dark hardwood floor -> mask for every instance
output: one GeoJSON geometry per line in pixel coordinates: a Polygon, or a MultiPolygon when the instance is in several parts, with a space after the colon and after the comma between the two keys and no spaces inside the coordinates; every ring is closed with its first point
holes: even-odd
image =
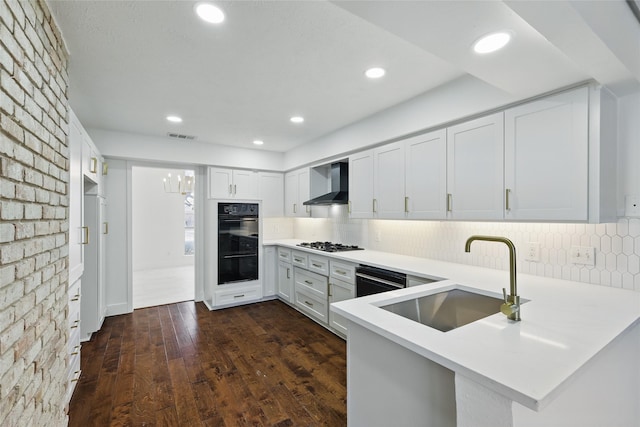
{"type": "Polygon", "coordinates": [[[204,304],[191,301],[137,310],[130,314],[106,318],[101,330],[82,346],[82,374],[71,401],[69,410],[70,426],[328,426],[346,426],[346,346],[345,342],[280,301],[272,301],[210,312],[204,304]]]}

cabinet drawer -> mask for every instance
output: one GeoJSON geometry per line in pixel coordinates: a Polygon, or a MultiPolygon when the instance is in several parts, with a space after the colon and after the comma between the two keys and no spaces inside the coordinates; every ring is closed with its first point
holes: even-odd
{"type": "Polygon", "coordinates": [[[318,274],[295,267],[294,272],[295,290],[302,289],[308,294],[315,295],[319,298],[326,300],[327,292],[328,280],[326,276],[322,276],[318,274]]]}
{"type": "Polygon", "coordinates": [[[328,305],[326,299],[320,299],[306,292],[302,289],[296,289],[295,296],[295,303],[297,307],[305,313],[323,323],[327,325],[328,311],[328,305]]]}
{"type": "Polygon", "coordinates": [[[80,333],[79,328],[74,328],[76,329],[70,329],[69,332],[69,337],[67,345],[67,348],[69,355],[73,355],[72,354],[80,351],[80,333]]]}
{"type": "Polygon", "coordinates": [[[293,251],[292,252],[292,264],[296,266],[304,268],[308,268],[308,254],[303,252],[293,251]]]}
{"type": "Polygon", "coordinates": [[[308,255],[308,270],[315,272],[324,276],[329,276],[329,259],[325,257],[313,255],[308,255]]]}
{"type": "Polygon", "coordinates": [[[344,281],[348,283],[355,284],[355,273],[356,265],[354,264],[346,263],[338,261],[330,260],[330,277],[338,279],[344,281]]]}
{"type": "Polygon", "coordinates": [[[280,261],[291,262],[292,254],[292,253],[291,249],[284,248],[282,247],[278,247],[278,258],[280,261]]]}
{"type": "Polygon", "coordinates": [[[260,299],[262,296],[259,288],[245,288],[243,289],[216,291],[215,294],[215,305],[218,306],[232,304],[242,303],[250,301],[260,299]]]}
{"type": "Polygon", "coordinates": [[[81,282],[82,281],[78,280],[70,286],[68,292],[69,304],[70,306],[74,304],[75,303],[79,305],[80,301],[81,288],[80,284],[81,282]]]}

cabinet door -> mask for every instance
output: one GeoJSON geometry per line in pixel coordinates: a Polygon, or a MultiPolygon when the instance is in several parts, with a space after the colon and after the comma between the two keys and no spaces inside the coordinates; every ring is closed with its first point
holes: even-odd
{"type": "Polygon", "coordinates": [[[567,220],[584,221],[588,218],[588,87],[556,95],[510,109],[505,112],[505,195],[507,199],[505,217],[509,219],[526,220],[567,220]]]}
{"type": "Polygon", "coordinates": [[[261,216],[266,218],[271,217],[282,217],[284,214],[284,177],[282,173],[273,173],[261,172],[259,175],[259,197],[262,201],[262,209],[261,216]]]}
{"type": "Polygon", "coordinates": [[[374,217],[388,219],[401,219],[405,218],[405,167],[404,142],[397,142],[374,149],[374,217]]]}
{"type": "Polygon", "coordinates": [[[373,150],[367,150],[350,156],[349,161],[349,212],[351,218],[373,218],[373,187],[374,183],[373,164],[373,150]]]}
{"type": "Polygon", "coordinates": [[[264,262],[263,266],[264,270],[263,279],[263,293],[264,297],[276,295],[276,288],[278,263],[277,259],[276,248],[272,246],[268,246],[264,248],[264,262]]]}
{"type": "Polygon", "coordinates": [[[233,193],[233,171],[230,169],[215,168],[211,167],[208,169],[209,175],[209,198],[230,198],[233,193]]]}
{"type": "Polygon", "coordinates": [[[259,199],[258,180],[258,173],[254,171],[242,170],[233,170],[233,197],[241,199],[259,199]]]}
{"type": "Polygon", "coordinates": [[[304,205],[302,203],[310,199],[310,177],[308,168],[298,171],[298,202],[297,217],[310,217],[312,207],[304,205]]]}
{"type": "Polygon", "coordinates": [[[407,219],[446,219],[446,129],[436,131],[415,137],[405,141],[405,178],[407,219]]]}
{"type": "Polygon", "coordinates": [[[84,130],[85,129],[81,129],[82,142],[82,171],[85,176],[95,183],[97,183],[97,173],[99,165],[99,161],[98,157],[93,148],[88,136],[84,130]]]}
{"type": "Polygon", "coordinates": [[[448,208],[450,219],[503,219],[504,188],[503,175],[504,166],[503,157],[503,133],[503,112],[495,114],[460,124],[447,129],[447,186],[450,199],[448,208]]]}
{"type": "Polygon", "coordinates": [[[82,275],[84,268],[84,247],[83,243],[84,239],[83,220],[83,179],[82,170],[83,142],[81,126],[74,114],[71,114],[70,133],[69,189],[69,279],[70,283],[77,281],[82,275]]]}
{"type": "MultiPolygon", "coordinates": [[[[355,298],[355,285],[339,280],[331,279],[329,286],[329,302],[332,303],[355,298]]],[[[329,323],[332,328],[345,338],[347,334],[347,320],[342,316],[333,312],[329,308],[329,323]]]]}
{"type": "Polygon", "coordinates": [[[293,273],[291,264],[286,263],[281,261],[278,265],[278,273],[277,290],[278,296],[286,302],[293,303],[293,273]]]}
{"type": "Polygon", "coordinates": [[[298,196],[298,189],[299,185],[298,180],[298,176],[297,172],[290,172],[285,175],[284,181],[285,193],[284,191],[285,212],[285,216],[292,217],[296,216],[298,212],[299,207],[298,196]]]}
{"type": "Polygon", "coordinates": [[[101,197],[99,199],[100,208],[99,220],[101,221],[99,235],[99,249],[98,272],[99,276],[98,281],[98,286],[99,290],[98,295],[98,304],[99,326],[101,326],[106,315],[106,240],[108,236],[108,223],[106,215],[107,206],[107,202],[105,198],[101,197]]]}

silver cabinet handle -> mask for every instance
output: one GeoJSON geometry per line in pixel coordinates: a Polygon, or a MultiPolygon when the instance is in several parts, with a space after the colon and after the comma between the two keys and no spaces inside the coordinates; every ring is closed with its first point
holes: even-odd
{"type": "Polygon", "coordinates": [[[237,194],[237,185],[235,184],[233,184],[233,188],[234,192],[233,190],[234,195],[237,194]]]}
{"type": "Polygon", "coordinates": [[[305,280],[304,282],[309,285],[313,285],[313,282],[308,280],[305,280]]]}
{"type": "Polygon", "coordinates": [[[294,257],[294,260],[297,262],[302,262],[303,260],[303,259],[296,257],[294,257]]]}
{"type": "Polygon", "coordinates": [[[245,295],[243,294],[239,294],[241,295],[234,295],[234,298],[238,298],[245,297],[245,295]]]}
{"type": "Polygon", "coordinates": [[[373,201],[373,213],[376,213],[377,211],[377,199],[374,198],[373,201]]]}
{"type": "Polygon", "coordinates": [[[342,275],[346,275],[347,273],[346,271],[340,270],[335,270],[336,273],[342,275]]]}
{"type": "Polygon", "coordinates": [[[331,289],[332,283],[329,282],[328,285],[328,296],[330,297],[332,296],[331,289]]]}
{"type": "Polygon", "coordinates": [[[104,229],[103,234],[107,235],[108,233],[109,235],[109,223],[107,222],[103,222],[103,225],[104,229]]]}
{"type": "Polygon", "coordinates": [[[290,268],[287,268],[287,279],[288,279],[292,278],[290,276],[290,268]]]}
{"type": "Polygon", "coordinates": [[[232,184],[229,184],[229,188],[228,193],[231,194],[232,194],[232,184]]]}
{"type": "Polygon", "coordinates": [[[321,264],[313,263],[312,264],[313,266],[317,268],[322,268],[322,265],[321,264]]]}
{"type": "Polygon", "coordinates": [[[348,202],[348,213],[351,214],[352,210],[352,205],[350,199],[348,202]]]}
{"type": "Polygon", "coordinates": [[[312,307],[313,307],[313,304],[310,302],[305,300],[304,303],[309,306],[312,307]]]}
{"type": "Polygon", "coordinates": [[[408,203],[409,199],[409,197],[405,197],[404,200],[404,208],[406,213],[410,212],[409,211],[408,203]]]}
{"type": "Polygon", "coordinates": [[[297,213],[297,204],[294,203],[293,206],[293,212],[294,214],[297,213]]]}
{"type": "Polygon", "coordinates": [[[446,199],[447,207],[447,211],[450,212],[452,211],[452,195],[453,194],[449,193],[447,195],[447,201],[446,199]]]}
{"type": "Polygon", "coordinates": [[[511,209],[510,204],[510,198],[509,198],[511,190],[508,188],[506,188],[505,191],[505,208],[507,211],[511,209]]]}

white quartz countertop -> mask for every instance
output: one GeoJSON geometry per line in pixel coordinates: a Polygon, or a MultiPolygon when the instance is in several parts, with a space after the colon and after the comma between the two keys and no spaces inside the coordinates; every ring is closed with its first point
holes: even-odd
{"type": "Polygon", "coordinates": [[[498,313],[447,332],[442,332],[379,308],[381,306],[454,288],[471,288],[480,293],[502,298],[502,287],[509,288],[509,271],[504,271],[369,250],[328,253],[297,247],[301,240],[283,239],[262,242],[266,245],[277,245],[351,262],[376,266],[402,272],[416,276],[446,279],[437,282],[335,303],[331,305],[331,310],[380,335],[532,409],[541,410],[559,394],[575,375],[615,339],[621,337],[640,321],[640,293],[620,289],[528,275],[518,274],[518,293],[525,302],[521,307],[522,322],[510,322],[503,314],[498,313]]]}

